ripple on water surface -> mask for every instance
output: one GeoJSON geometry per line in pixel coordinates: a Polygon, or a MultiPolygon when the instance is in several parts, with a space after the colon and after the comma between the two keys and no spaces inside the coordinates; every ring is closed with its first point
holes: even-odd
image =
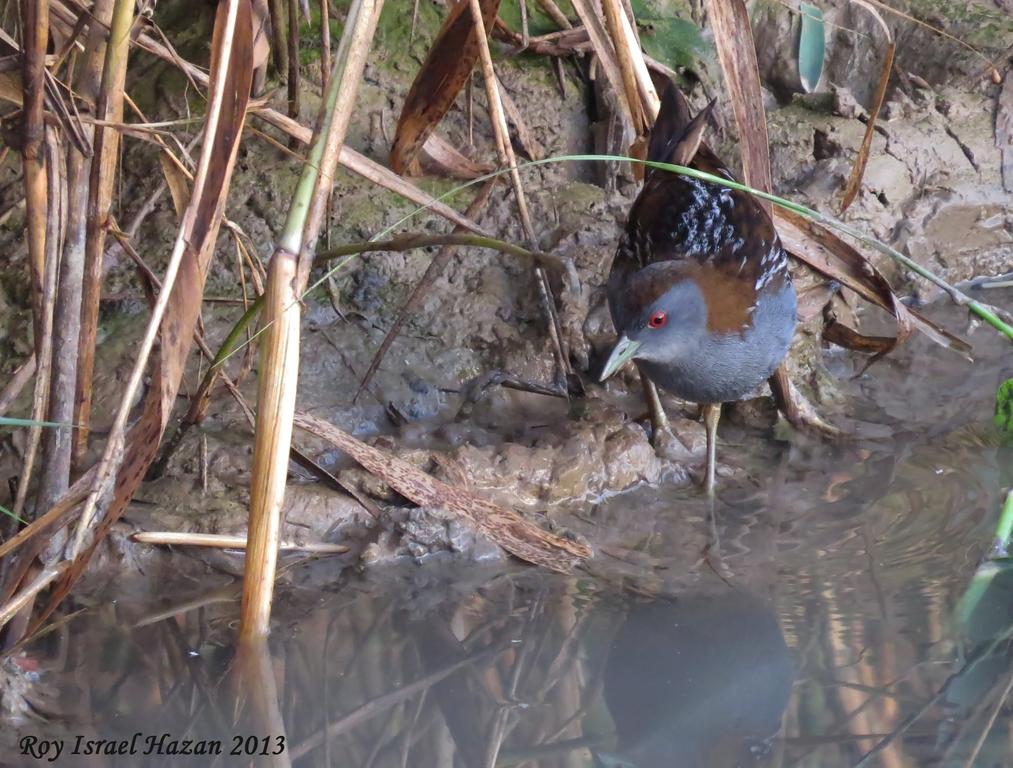
{"type": "MultiPolygon", "coordinates": [[[[1008,629],[1013,621],[1013,586],[1005,575],[992,581],[976,612],[958,626],[953,616],[993,527],[1001,488],[1010,483],[1009,455],[991,426],[992,396],[999,381],[1012,375],[1007,345],[979,328],[973,367],[916,339],[895,358],[879,363],[851,385],[855,418],[891,427],[892,439],[830,443],[800,437],[776,444],[735,482],[723,483],[713,514],[695,489],[641,487],[611,498],[567,523],[596,542],[599,554],[586,573],[566,578],[515,566],[463,568],[435,563],[335,581],[325,561],[304,569],[279,598],[274,632],[265,653],[233,648],[237,587],[177,589],[191,604],[156,616],[150,604],[123,600],[82,614],[30,647],[18,663],[34,668],[35,684],[23,694],[44,720],[27,720],[4,738],[32,735],[68,740],[81,732],[108,739],[155,733],[233,746],[273,749],[281,735],[285,749],[251,760],[258,764],[433,767],[476,766],[689,766],[854,766],[871,750],[868,766],[1010,765],[1013,724],[1005,700],[1010,675],[1008,629]]],[[[109,759],[114,765],[249,764],[244,754],[212,759],[161,754],[109,759]]],[[[838,358],[838,374],[857,370],[838,358]]]]}

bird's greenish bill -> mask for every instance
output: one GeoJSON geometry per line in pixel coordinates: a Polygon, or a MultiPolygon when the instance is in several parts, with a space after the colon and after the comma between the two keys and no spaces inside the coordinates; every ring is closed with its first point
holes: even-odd
{"type": "Polygon", "coordinates": [[[612,351],[604,367],[599,381],[604,381],[625,365],[630,360],[634,358],[639,350],[641,342],[629,339],[624,333],[619,339],[612,351]]]}

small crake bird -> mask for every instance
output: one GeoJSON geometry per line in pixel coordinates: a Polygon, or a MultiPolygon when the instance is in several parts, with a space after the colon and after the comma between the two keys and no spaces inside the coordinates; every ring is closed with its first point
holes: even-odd
{"type": "MultiPolygon", "coordinates": [[[[639,368],[649,406],[656,447],[673,436],[655,386],[702,406],[707,435],[706,490],[713,494],[717,427],[722,403],[741,399],[769,378],[786,355],[796,324],[796,296],[784,251],[769,215],[753,195],[659,169],[647,169],[643,188],[634,203],[608,277],[607,298],[618,338],[601,374],[602,382],[632,359],[639,368]]],[[[651,136],[647,159],[691,167],[732,180],[731,174],[700,140],[714,102],[691,120],[686,100],[674,85],[668,84],[651,136]]]]}

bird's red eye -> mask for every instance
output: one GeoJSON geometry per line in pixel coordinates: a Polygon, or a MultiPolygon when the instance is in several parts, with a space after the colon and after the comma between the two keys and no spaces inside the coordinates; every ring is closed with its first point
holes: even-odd
{"type": "Polygon", "coordinates": [[[659,329],[665,326],[667,322],[667,313],[660,311],[653,314],[650,318],[648,322],[649,327],[655,329],[659,329]]]}

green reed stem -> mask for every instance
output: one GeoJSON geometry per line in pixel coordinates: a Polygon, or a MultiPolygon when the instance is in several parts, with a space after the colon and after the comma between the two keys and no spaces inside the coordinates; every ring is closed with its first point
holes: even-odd
{"type": "Polygon", "coordinates": [[[999,557],[1008,557],[1008,553],[1011,535],[1013,537],[1013,490],[1010,490],[1007,494],[1005,501],[997,526],[994,540],[990,552],[990,557],[994,558],[999,557]]]}

